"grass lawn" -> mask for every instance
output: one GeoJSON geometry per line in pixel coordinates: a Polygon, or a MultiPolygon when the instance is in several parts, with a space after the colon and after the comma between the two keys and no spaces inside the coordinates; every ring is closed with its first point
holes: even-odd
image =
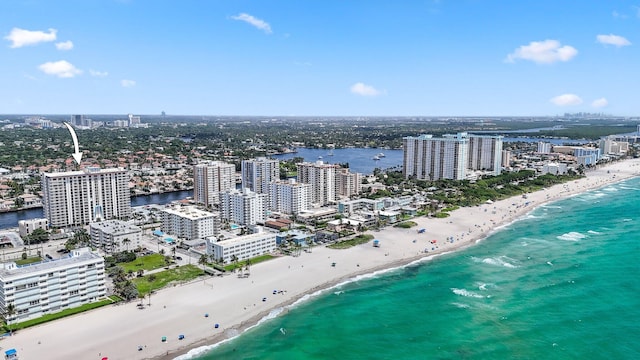
{"type": "Polygon", "coordinates": [[[147,294],[155,290],[163,288],[172,282],[184,282],[192,280],[203,274],[203,270],[194,265],[185,265],[173,269],[167,270],[137,278],[132,280],[136,286],[140,294],[147,294]],[[153,281],[149,281],[150,275],[153,279],[153,281]]]}
{"type": "Polygon", "coordinates": [[[412,221],[405,221],[394,225],[394,227],[407,229],[417,225],[417,223],[412,221]]]}
{"type": "Polygon", "coordinates": [[[141,269],[146,271],[161,268],[166,266],[165,256],[161,254],[149,254],[151,255],[142,256],[131,262],[118,264],[120,266],[121,266],[127,274],[130,270],[134,273],[141,269]]]}
{"type": "MultiPolygon", "coordinates": [[[[10,329],[14,331],[37,325],[58,319],[87,311],[121,301],[123,300],[117,296],[112,296],[107,299],[92,303],[85,304],[81,306],[63,310],[59,312],[44,315],[38,318],[10,325],[10,329]]],[[[4,327],[8,330],[6,323],[4,327]]]]}
{"type": "Polygon", "coordinates": [[[34,257],[32,257],[25,259],[19,259],[15,261],[16,265],[18,265],[20,266],[38,262],[42,261],[42,258],[38,256],[34,257]]]}
{"type": "MultiPolygon", "coordinates": [[[[250,263],[250,267],[258,263],[269,260],[275,258],[275,257],[269,254],[263,254],[265,255],[258,256],[250,259],[251,265],[250,263]]],[[[235,264],[230,264],[223,267],[227,271],[232,271],[236,268],[235,264]]],[[[245,264],[246,264],[246,260],[243,260],[238,262],[238,268],[244,268],[245,264]]]]}
{"type": "Polygon", "coordinates": [[[329,245],[326,247],[333,249],[344,249],[352,247],[358,245],[366,243],[374,238],[374,236],[372,235],[366,234],[362,234],[357,236],[350,240],[342,241],[329,245]]]}

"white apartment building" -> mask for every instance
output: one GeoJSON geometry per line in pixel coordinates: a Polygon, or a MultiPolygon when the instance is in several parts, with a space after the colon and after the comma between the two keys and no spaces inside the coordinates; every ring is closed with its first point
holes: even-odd
{"type": "Polygon", "coordinates": [[[199,204],[203,204],[208,207],[218,202],[219,198],[219,193],[229,190],[235,189],[235,165],[219,161],[213,161],[205,163],[194,165],[194,200],[199,204]]]}
{"type": "Polygon", "coordinates": [[[502,160],[503,136],[486,136],[469,134],[468,137],[469,141],[468,150],[468,163],[467,168],[473,170],[490,171],[494,175],[500,175],[502,167],[502,160]]]}
{"type": "Polygon", "coordinates": [[[106,296],[104,258],[87,248],[73,250],[68,256],[60,259],[20,266],[11,261],[0,265],[0,311],[4,314],[9,303],[13,305],[16,311],[15,315],[8,319],[9,323],[21,322],[66,309],[97,301],[106,296]]]}
{"type": "Polygon", "coordinates": [[[108,220],[90,224],[90,234],[92,246],[103,250],[108,253],[112,253],[135,249],[141,245],[142,229],[132,224],[119,220],[108,220]]]}
{"type": "Polygon", "coordinates": [[[346,168],[337,169],[335,182],[336,184],[336,195],[340,197],[348,197],[359,194],[361,191],[363,175],[359,173],[352,173],[346,168]]]}
{"type": "Polygon", "coordinates": [[[506,168],[511,166],[512,155],[510,151],[508,150],[502,150],[502,164],[501,164],[503,168],[506,168]]]}
{"type": "Polygon", "coordinates": [[[451,135],[441,138],[435,138],[429,134],[422,135],[415,137],[407,137],[403,138],[404,157],[403,164],[403,171],[405,178],[415,177],[416,179],[433,181],[443,179],[464,180],[466,175],[466,168],[468,165],[468,144],[469,140],[465,133],[460,133],[456,135],[451,135]]]}
{"type": "Polygon", "coordinates": [[[271,210],[287,214],[297,214],[310,208],[311,204],[311,185],[297,182],[293,178],[286,181],[277,181],[270,184],[270,206],[271,210]]]}
{"type": "Polygon", "coordinates": [[[629,143],[624,141],[616,141],[614,136],[608,136],[601,139],[599,143],[599,147],[601,150],[601,154],[604,155],[612,154],[613,155],[619,155],[628,152],[629,147],[629,143]]]}
{"type": "Polygon", "coordinates": [[[241,225],[249,226],[258,224],[262,224],[266,221],[267,213],[267,209],[269,198],[268,194],[258,194],[246,188],[242,190],[233,190],[220,193],[220,213],[222,218],[228,221],[241,225]]]}
{"type": "Polygon", "coordinates": [[[337,165],[327,164],[317,160],[315,163],[306,162],[297,164],[297,180],[302,183],[311,184],[311,202],[320,206],[328,205],[335,202],[337,198],[336,193],[336,170],[340,167],[337,165]]]}
{"type": "Polygon", "coordinates": [[[189,240],[203,239],[210,236],[215,236],[219,234],[220,228],[220,214],[200,210],[194,207],[174,207],[168,208],[162,211],[162,231],[175,236],[189,240]]]}
{"type": "Polygon", "coordinates": [[[546,174],[551,173],[549,174],[558,175],[565,174],[569,171],[568,170],[567,164],[563,163],[557,163],[553,162],[555,163],[547,163],[542,166],[541,172],[542,174],[546,174]]]}
{"type": "Polygon", "coordinates": [[[37,218],[35,219],[20,220],[18,223],[19,231],[19,235],[23,238],[31,234],[34,230],[38,229],[49,230],[49,223],[48,219],[44,218],[37,218]]]}
{"type": "Polygon", "coordinates": [[[226,264],[231,263],[232,256],[235,255],[239,261],[274,252],[276,249],[276,233],[266,232],[261,232],[231,239],[218,241],[214,237],[207,240],[207,253],[212,256],[217,260],[222,260],[226,264]]]}
{"type": "Polygon", "coordinates": [[[88,167],[83,170],[57,173],[43,173],[41,184],[43,196],[43,203],[44,215],[48,219],[50,227],[57,228],[71,226],[81,226],[93,222],[111,219],[128,219],[131,214],[130,196],[128,184],[129,176],[126,170],[117,168],[103,169],[92,167],[88,167]]]}
{"type": "Polygon", "coordinates": [[[537,152],[543,154],[548,154],[552,152],[552,144],[547,142],[538,142],[537,145],[537,152]]]}
{"type": "Polygon", "coordinates": [[[263,194],[269,194],[269,184],[274,181],[278,181],[280,172],[279,167],[279,161],[274,159],[268,159],[264,157],[260,157],[256,159],[246,160],[242,160],[241,167],[242,187],[247,188],[256,193],[263,194]]]}

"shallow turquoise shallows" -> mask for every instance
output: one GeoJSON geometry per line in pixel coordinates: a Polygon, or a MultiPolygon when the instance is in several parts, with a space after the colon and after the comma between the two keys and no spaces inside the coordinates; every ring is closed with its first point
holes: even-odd
{"type": "Polygon", "coordinates": [[[504,359],[640,359],[640,179],[637,178],[540,207],[527,216],[468,249],[366,279],[339,286],[292,308],[285,314],[267,321],[232,340],[216,347],[198,359],[504,359]]]}

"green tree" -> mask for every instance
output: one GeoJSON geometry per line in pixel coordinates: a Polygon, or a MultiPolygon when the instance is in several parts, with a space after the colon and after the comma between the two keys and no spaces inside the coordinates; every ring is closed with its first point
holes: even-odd
{"type": "Polygon", "coordinates": [[[201,266],[202,264],[203,274],[205,273],[205,266],[207,265],[208,261],[208,259],[206,255],[204,254],[202,254],[199,259],[198,262],[201,266]]]}
{"type": "Polygon", "coordinates": [[[73,238],[78,246],[83,247],[89,246],[90,242],[90,236],[84,228],[81,228],[74,231],[74,236],[73,238]]]}
{"type": "Polygon", "coordinates": [[[129,238],[125,238],[122,240],[122,244],[126,246],[126,250],[128,253],[129,249],[129,244],[132,242],[129,238]]]}
{"type": "Polygon", "coordinates": [[[17,311],[14,304],[12,303],[8,303],[5,310],[5,321],[10,332],[12,331],[10,326],[10,322],[14,319],[12,319],[14,315],[15,315],[17,311]]]}

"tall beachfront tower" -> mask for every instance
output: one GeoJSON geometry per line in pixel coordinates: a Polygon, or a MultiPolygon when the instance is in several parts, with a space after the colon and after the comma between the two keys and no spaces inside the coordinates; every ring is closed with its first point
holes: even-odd
{"type": "Polygon", "coordinates": [[[404,157],[403,164],[403,171],[405,178],[415,177],[416,179],[433,181],[443,179],[463,180],[466,175],[466,168],[468,164],[468,153],[469,139],[465,133],[460,133],[456,135],[447,135],[441,138],[435,138],[429,134],[422,135],[415,137],[407,137],[403,138],[404,157]]]}
{"type": "Polygon", "coordinates": [[[302,183],[311,184],[311,202],[322,206],[327,205],[336,201],[336,171],[339,166],[337,165],[327,164],[320,161],[314,163],[306,162],[297,164],[297,180],[302,183]]]}
{"type": "Polygon", "coordinates": [[[95,167],[88,167],[81,171],[77,171],[54,173],[43,173],[41,183],[43,198],[44,215],[48,220],[51,227],[56,228],[72,226],[82,226],[93,222],[112,219],[128,219],[131,215],[131,206],[129,188],[129,175],[125,169],[117,168],[102,169],[95,167]]]}
{"type": "Polygon", "coordinates": [[[502,156],[503,140],[502,136],[488,136],[469,134],[468,165],[468,169],[474,170],[491,171],[494,176],[500,175],[502,167],[502,156]]]}
{"type": "Polygon", "coordinates": [[[241,191],[237,190],[226,191],[220,193],[220,211],[222,219],[241,225],[249,226],[264,223],[267,216],[268,194],[259,194],[245,188],[241,191]]]}
{"type": "Polygon", "coordinates": [[[359,173],[352,173],[346,168],[337,169],[336,176],[336,192],[337,196],[344,197],[348,197],[359,194],[361,191],[363,175],[359,173]]]}
{"type": "Polygon", "coordinates": [[[203,204],[208,207],[218,202],[219,193],[225,191],[235,189],[235,165],[219,161],[212,161],[210,162],[198,164],[194,166],[194,200],[199,204],[203,204]]]}
{"type": "Polygon", "coordinates": [[[277,181],[270,184],[270,208],[275,211],[287,214],[297,214],[310,208],[311,185],[297,182],[293,179],[289,179],[285,181],[277,181]]]}
{"type": "Polygon", "coordinates": [[[279,180],[280,171],[279,170],[279,161],[274,159],[268,159],[264,157],[260,157],[256,159],[243,160],[241,164],[241,170],[242,184],[243,188],[247,188],[256,193],[263,194],[269,194],[269,185],[271,182],[279,180]]]}

